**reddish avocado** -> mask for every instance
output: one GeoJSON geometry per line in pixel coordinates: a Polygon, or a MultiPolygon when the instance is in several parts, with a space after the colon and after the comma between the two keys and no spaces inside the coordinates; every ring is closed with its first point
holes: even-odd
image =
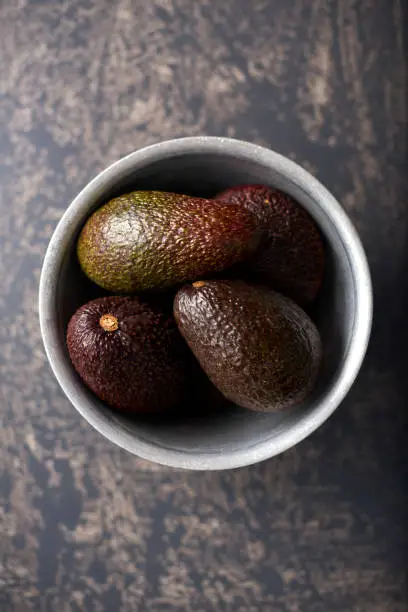
{"type": "Polygon", "coordinates": [[[247,271],[304,306],[310,304],[316,296],[322,282],[324,269],[324,247],[322,237],[316,224],[307,211],[286,194],[276,189],[260,185],[244,185],[230,188],[217,195],[216,199],[245,209],[256,215],[265,233],[266,240],[254,256],[245,265],[247,271]]]}
{"type": "Polygon", "coordinates": [[[76,371],[88,387],[102,400],[119,411],[145,414],[170,411],[184,400],[189,380],[191,356],[171,314],[166,312],[154,302],[136,298],[111,296],[92,300],[78,309],[69,322],[67,333],[67,344],[70,357],[76,371]]]}

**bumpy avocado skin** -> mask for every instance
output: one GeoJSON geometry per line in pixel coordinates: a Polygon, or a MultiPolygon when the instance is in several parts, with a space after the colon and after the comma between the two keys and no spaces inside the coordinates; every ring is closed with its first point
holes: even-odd
{"type": "Polygon", "coordinates": [[[321,344],[318,330],[303,310],[290,299],[263,286],[252,286],[242,281],[232,280],[214,280],[185,286],[178,291],[174,304],[174,314],[180,330],[205,372],[226,398],[243,407],[258,411],[276,412],[295,406],[304,400],[313,388],[318,374],[321,358],[321,344]]]}
{"type": "Polygon", "coordinates": [[[77,254],[82,268],[89,278],[103,288],[116,293],[130,293],[165,288],[220,271],[243,259],[256,250],[262,234],[256,216],[241,206],[237,206],[222,202],[156,191],[136,191],[113,199],[94,212],[84,225],[77,243],[77,254]]]}
{"type": "Polygon", "coordinates": [[[157,303],[137,298],[111,296],[93,300],[79,308],[68,323],[67,344],[70,357],[76,371],[88,387],[102,400],[117,410],[128,413],[141,413],[145,414],[169,412],[177,407],[184,399],[189,385],[189,352],[185,342],[178,331],[172,313],[165,312],[157,303]],[[100,322],[105,315],[112,315],[117,322],[113,327],[114,331],[105,331],[100,322]]]}
{"type": "Polygon", "coordinates": [[[256,215],[265,232],[266,239],[255,255],[247,264],[248,270],[275,289],[287,295],[303,306],[310,304],[315,298],[321,285],[324,271],[324,244],[317,225],[307,211],[286,194],[276,189],[261,185],[243,185],[230,188],[217,195],[216,199],[242,207],[256,215]]]}

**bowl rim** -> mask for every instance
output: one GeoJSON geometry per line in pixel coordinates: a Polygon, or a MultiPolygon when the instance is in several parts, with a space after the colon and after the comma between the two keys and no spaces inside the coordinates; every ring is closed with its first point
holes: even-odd
{"type": "Polygon", "coordinates": [[[298,164],[273,150],[247,142],[229,138],[206,136],[195,136],[162,141],[137,150],[116,161],[102,171],[85,186],[66,209],[51,238],[44,257],[39,286],[39,313],[41,333],[47,357],[56,378],[64,393],[76,409],[99,433],[118,446],[143,459],[171,467],[195,470],[218,470],[242,467],[276,456],[302,441],[326,421],[344,399],[358,374],[367,349],[372,325],[373,307],[371,277],[365,253],[359,237],[349,217],[335,198],[318,180],[298,164]],[[72,375],[72,370],[61,350],[54,319],[55,303],[58,284],[57,277],[63,261],[64,247],[78,228],[78,217],[89,202],[101,196],[113,182],[126,175],[132,170],[175,155],[184,155],[190,153],[231,154],[241,159],[255,160],[269,166],[306,192],[327,215],[335,227],[344,245],[349,261],[353,279],[355,299],[355,308],[352,332],[346,356],[335,379],[314,410],[292,425],[288,430],[276,433],[273,437],[246,448],[218,453],[191,452],[167,448],[130,433],[93,405],[72,375]]]}

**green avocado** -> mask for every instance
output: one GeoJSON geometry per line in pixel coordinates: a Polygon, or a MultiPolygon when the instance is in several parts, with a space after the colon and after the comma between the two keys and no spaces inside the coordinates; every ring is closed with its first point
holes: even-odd
{"type": "Polygon", "coordinates": [[[180,289],[175,297],[174,312],[179,329],[208,377],[226,398],[243,407],[258,411],[275,412],[295,406],[304,400],[313,388],[318,374],[321,357],[321,344],[318,330],[304,311],[290,299],[262,286],[252,286],[240,280],[214,280],[197,282],[180,289]]]}
{"type": "Polygon", "coordinates": [[[116,293],[129,293],[163,288],[193,280],[226,269],[236,262],[242,260],[254,251],[260,242],[261,230],[256,216],[241,206],[236,206],[225,202],[156,191],[136,191],[111,200],[94,212],[84,225],[77,242],[77,253],[82,269],[89,278],[103,288],[116,293]]]}

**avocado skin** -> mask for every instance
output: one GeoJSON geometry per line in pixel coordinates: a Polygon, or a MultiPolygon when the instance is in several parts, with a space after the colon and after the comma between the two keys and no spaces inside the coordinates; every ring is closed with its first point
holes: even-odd
{"type": "Polygon", "coordinates": [[[187,347],[178,330],[171,312],[167,314],[155,301],[149,302],[138,298],[111,296],[95,299],[80,307],[72,317],[68,325],[67,336],[67,346],[73,366],[86,385],[102,400],[117,410],[129,413],[155,413],[173,410],[184,398],[188,387],[190,354],[187,347]],[[117,318],[118,327],[116,331],[107,332],[100,325],[100,318],[106,314],[110,314],[117,318]]]}
{"type": "Polygon", "coordinates": [[[215,199],[243,207],[256,216],[265,233],[266,238],[255,255],[245,265],[247,272],[251,273],[278,291],[290,297],[305,307],[314,300],[322,283],[324,271],[324,244],[317,225],[307,211],[286,194],[276,189],[261,185],[243,185],[230,188],[217,195],[215,199]]]}
{"type": "Polygon", "coordinates": [[[206,199],[155,191],[136,191],[113,199],[94,212],[84,225],[77,243],[77,253],[82,269],[89,278],[103,288],[116,293],[130,293],[163,288],[175,285],[220,271],[245,258],[256,249],[262,236],[257,218],[249,211],[242,207],[206,199]]]}
{"type": "Polygon", "coordinates": [[[230,280],[219,280],[183,286],[175,296],[174,313],[179,329],[207,375],[223,394],[228,399],[243,407],[263,412],[277,412],[295,406],[305,399],[315,384],[321,359],[321,344],[319,334],[314,324],[302,309],[290,299],[265,287],[250,285],[242,281],[230,280]]]}

